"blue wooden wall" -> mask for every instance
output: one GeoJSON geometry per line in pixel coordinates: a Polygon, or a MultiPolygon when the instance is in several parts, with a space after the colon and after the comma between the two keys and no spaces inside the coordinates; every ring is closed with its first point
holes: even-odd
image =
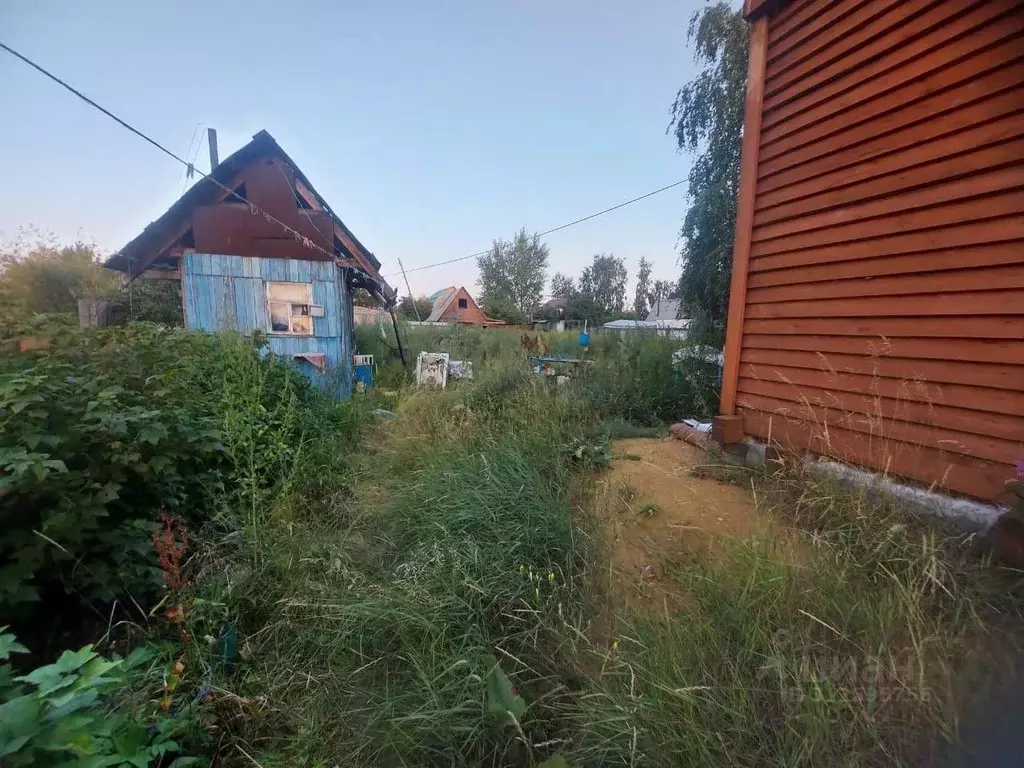
{"type": "Polygon", "coordinates": [[[182,257],[182,292],[184,300],[186,326],[191,330],[218,331],[235,331],[247,336],[258,330],[267,334],[271,352],[294,361],[305,374],[340,398],[348,398],[352,387],[353,321],[352,298],[347,286],[347,271],[329,262],[274,258],[259,258],[211,254],[187,253],[182,257]],[[296,336],[271,333],[266,293],[266,282],[295,282],[312,284],[312,302],[324,308],[324,317],[313,318],[314,336],[296,336]],[[327,370],[322,374],[309,362],[293,358],[296,353],[324,353],[327,370]]]}

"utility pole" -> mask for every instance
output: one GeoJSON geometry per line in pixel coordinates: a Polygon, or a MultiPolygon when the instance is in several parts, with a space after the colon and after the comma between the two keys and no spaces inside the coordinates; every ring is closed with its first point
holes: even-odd
{"type": "Polygon", "coordinates": [[[211,173],[219,165],[219,160],[216,129],[210,127],[207,132],[208,134],[208,138],[210,162],[210,167],[211,173]]]}

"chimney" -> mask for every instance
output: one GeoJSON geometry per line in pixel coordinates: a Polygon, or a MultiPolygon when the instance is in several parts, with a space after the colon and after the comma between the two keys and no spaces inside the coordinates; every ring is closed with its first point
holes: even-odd
{"type": "Polygon", "coordinates": [[[212,128],[208,128],[208,137],[210,161],[210,166],[211,172],[218,166],[219,162],[217,142],[217,136],[216,129],[212,128]]]}

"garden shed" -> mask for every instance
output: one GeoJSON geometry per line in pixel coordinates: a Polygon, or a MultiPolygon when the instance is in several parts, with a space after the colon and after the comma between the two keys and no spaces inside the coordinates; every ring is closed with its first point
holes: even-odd
{"type": "Polygon", "coordinates": [[[722,392],[715,434],[729,444],[745,434],[826,455],[956,493],[996,501],[1024,452],[1024,5],[1018,0],[745,0],[750,34],[746,109],[722,392]]]}
{"type": "Polygon", "coordinates": [[[296,165],[266,131],[259,132],[252,141],[213,168],[158,219],[105,263],[107,267],[123,272],[128,279],[169,279],[179,282],[186,328],[207,331],[234,330],[246,335],[265,333],[271,352],[292,359],[310,378],[339,397],[347,397],[352,388],[354,339],[353,292],[362,287],[384,304],[393,305],[394,293],[379,275],[380,263],[333,212],[296,165]]]}

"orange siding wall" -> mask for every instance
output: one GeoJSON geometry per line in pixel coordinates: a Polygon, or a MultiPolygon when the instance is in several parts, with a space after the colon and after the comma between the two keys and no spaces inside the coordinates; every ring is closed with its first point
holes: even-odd
{"type": "Polygon", "coordinates": [[[460,289],[440,318],[438,322],[483,325],[487,324],[489,320],[480,309],[476,302],[464,287],[460,289]],[[460,299],[466,300],[467,308],[459,308],[458,303],[460,299]]]}
{"type": "Polygon", "coordinates": [[[769,20],[762,117],[736,403],[747,432],[982,498],[996,499],[1024,451],[1024,3],[1014,0],[794,0],[769,20]]]}

